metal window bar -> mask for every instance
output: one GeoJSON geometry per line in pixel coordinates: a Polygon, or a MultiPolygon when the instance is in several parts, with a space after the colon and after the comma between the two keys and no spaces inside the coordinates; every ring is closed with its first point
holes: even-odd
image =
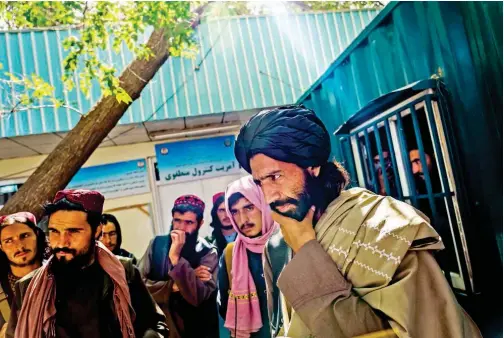
{"type": "MultiPolygon", "coordinates": [[[[434,150],[437,155],[437,159],[440,163],[439,167],[441,183],[442,183],[442,193],[450,192],[450,186],[448,180],[448,176],[444,164],[442,156],[442,152],[440,144],[439,136],[436,129],[434,133],[433,131],[432,135],[434,150]]],[[[429,95],[426,99],[426,111],[429,124],[435,128],[436,124],[434,120],[432,105],[431,97],[429,95]]],[[[455,195],[452,192],[450,195],[451,196],[455,195]]]]}
{"type": "MultiPolygon", "coordinates": [[[[452,222],[456,222],[455,208],[453,200],[455,197],[455,193],[451,191],[448,179],[448,175],[445,167],[442,153],[440,139],[436,128],[431,134],[435,153],[437,154],[437,161],[439,161],[439,173],[442,185],[442,190],[448,210],[449,216],[452,222]]],[[[466,269],[463,269],[460,263],[459,252],[465,253],[461,238],[460,239],[460,232],[457,236],[453,236],[455,253],[459,267],[466,289],[470,286],[473,290],[473,284],[468,272],[471,270],[470,262],[466,256],[466,269]]],[[[431,95],[426,97],[425,105],[428,122],[434,129],[436,125],[433,114],[431,95]]],[[[453,234],[453,226],[451,225],[452,236],[453,234]]]]}
{"type": "Polygon", "coordinates": [[[365,166],[362,161],[362,157],[360,153],[359,147],[359,143],[358,138],[354,135],[349,136],[351,151],[354,157],[355,163],[355,169],[357,176],[357,186],[363,187],[367,187],[366,186],[365,184],[366,180],[364,176],[363,167],[366,167],[365,166]]]}
{"type": "Polygon", "coordinates": [[[423,170],[423,174],[425,179],[426,186],[429,203],[432,213],[434,219],[437,219],[438,215],[436,206],[435,201],[432,195],[433,195],[432,184],[428,168],[421,134],[417,114],[414,106],[410,106],[410,112],[412,117],[415,136],[422,166],[423,170]]]}
{"type": "Polygon", "coordinates": [[[361,133],[370,128],[370,125],[375,124],[380,124],[380,122],[384,122],[388,119],[390,119],[394,117],[399,113],[404,112],[408,104],[415,106],[420,103],[424,103],[426,95],[431,95],[429,94],[424,94],[424,96],[418,98],[410,102],[406,103],[395,110],[390,112],[385,115],[380,117],[381,118],[374,118],[370,121],[361,127],[357,127],[359,128],[351,131],[351,135],[355,135],[361,133]]]}
{"type": "Polygon", "coordinates": [[[338,143],[340,155],[342,157],[342,161],[344,162],[342,164],[344,167],[347,161],[346,160],[345,150],[343,146],[343,143],[342,138],[338,143]]]}
{"type": "MultiPolygon", "coordinates": [[[[396,120],[400,146],[401,152],[401,156],[404,163],[410,163],[409,158],[407,143],[406,139],[404,135],[404,130],[402,118],[401,113],[397,111],[396,116],[396,120]]],[[[418,201],[416,195],[416,186],[414,180],[413,174],[410,170],[406,170],[406,174],[407,182],[409,188],[410,194],[410,198],[411,202],[415,208],[418,208],[418,201]]]]}
{"type": "Polygon", "coordinates": [[[367,154],[368,166],[368,167],[374,188],[375,192],[379,190],[378,187],[379,187],[375,171],[374,172],[374,167],[371,149],[370,144],[369,135],[366,129],[364,132],[365,145],[367,154]]]}
{"type": "Polygon", "coordinates": [[[363,173],[364,182],[360,182],[361,184],[362,185],[368,189],[370,188],[368,184],[369,180],[369,176],[367,171],[366,169],[366,165],[364,161],[364,157],[362,153],[361,141],[360,140],[358,135],[359,134],[355,135],[356,139],[358,155],[360,160],[361,166],[363,173]]]}
{"type": "Polygon", "coordinates": [[[350,150],[348,153],[349,155],[347,159],[347,153],[342,152],[341,154],[342,158],[346,159],[349,165],[350,169],[350,173],[352,182],[358,182],[358,178],[356,170],[356,164],[353,152],[351,149],[351,141],[349,136],[345,136],[340,138],[340,143],[343,150],[343,144],[346,142],[350,150]]]}
{"type": "Polygon", "coordinates": [[[399,200],[403,200],[402,188],[399,177],[399,172],[397,166],[396,157],[393,146],[391,135],[390,126],[389,127],[390,120],[387,118],[384,123],[387,140],[388,146],[390,150],[389,155],[391,159],[396,187],[397,192],[397,196],[399,200]]]}
{"type": "MultiPolygon", "coordinates": [[[[454,195],[452,192],[449,192],[445,193],[434,193],[431,195],[435,198],[449,198],[453,196],[454,195]]],[[[416,194],[415,196],[419,199],[426,199],[430,196],[427,194],[416,194]]],[[[410,196],[404,196],[404,199],[409,199],[412,197],[410,196]]]]}
{"type": "MultiPolygon", "coordinates": [[[[379,155],[380,166],[382,171],[382,176],[385,187],[386,195],[390,196],[392,195],[391,190],[390,184],[387,176],[385,163],[382,146],[377,124],[373,124],[373,129],[376,141],[378,155],[379,155]]],[[[373,172],[375,171],[373,165],[373,172]]]]}

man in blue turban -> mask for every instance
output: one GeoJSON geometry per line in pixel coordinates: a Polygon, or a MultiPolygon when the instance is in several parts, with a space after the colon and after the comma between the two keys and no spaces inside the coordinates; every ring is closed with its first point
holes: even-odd
{"type": "Polygon", "coordinates": [[[380,196],[360,188],[344,190],[348,182],[348,175],[342,166],[330,160],[330,137],[324,125],[314,112],[302,106],[286,106],[263,111],[252,117],[241,129],[236,142],[235,155],[241,166],[252,175],[273,211],[272,215],[282,230],[273,235],[266,246],[264,271],[272,330],[275,334],[291,337],[353,337],[381,330],[380,337],[481,337],[480,331],[459,305],[432,253],[444,248],[440,237],[430,225],[429,220],[410,205],[387,196],[380,196]]]}

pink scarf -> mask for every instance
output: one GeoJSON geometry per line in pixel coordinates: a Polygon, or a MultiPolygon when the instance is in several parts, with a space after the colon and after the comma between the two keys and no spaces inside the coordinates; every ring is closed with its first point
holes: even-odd
{"type": "Polygon", "coordinates": [[[225,198],[226,210],[234,228],[238,234],[233,250],[231,291],[229,297],[225,325],[226,328],[230,329],[232,336],[240,338],[245,337],[249,337],[251,333],[259,331],[263,325],[262,321],[259,301],[255,284],[250,271],[248,263],[247,250],[256,253],[263,253],[264,246],[274,231],[278,228],[278,224],[273,221],[269,205],[265,201],[262,191],[253,181],[252,176],[246,176],[230,184],[227,188],[225,198]],[[255,238],[249,238],[242,235],[230,212],[230,207],[227,200],[236,192],[240,193],[262,211],[262,236],[255,238]]]}
{"type": "MultiPolygon", "coordinates": [[[[55,318],[56,310],[55,306],[56,292],[54,277],[49,270],[50,263],[55,256],[51,256],[46,264],[41,267],[35,274],[32,279],[25,294],[15,333],[15,337],[24,338],[40,338],[44,337],[51,338],[56,336],[55,327],[55,318]]],[[[109,276],[112,280],[114,285],[114,293],[113,297],[116,315],[120,324],[123,338],[134,338],[135,336],[133,325],[135,314],[131,304],[129,289],[126,279],[124,268],[120,261],[109,251],[106,249],[102,243],[97,241],[95,257],[102,268],[109,276]]]]}

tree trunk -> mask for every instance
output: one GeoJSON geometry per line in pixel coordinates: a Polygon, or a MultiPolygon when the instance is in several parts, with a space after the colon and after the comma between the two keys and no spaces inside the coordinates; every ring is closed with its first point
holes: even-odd
{"type": "MultiPolygon", "coordinates": [[[[118,103],[114,95],[106,97],[102,97],[98,103],[92,108],[88,114],[82,117],[78,123],[48,156],[14,196],[7,202],[0,212],[3,215],[21,211],[30,211],[39,219],[43,212],[43,204],[47,201],[51,201],[57,191],[63,189],[109,133],[115,126],[131,104],[118,103]]],[[[148,61],[136,59],[123,71],[119,79],[122,87],[129,94],[133,101],[139,97],[143,89],[168,58],[168,43],[164,36],[164,30],[155,30],[151,35],[147,44],[154,54],[148,61]]]]}

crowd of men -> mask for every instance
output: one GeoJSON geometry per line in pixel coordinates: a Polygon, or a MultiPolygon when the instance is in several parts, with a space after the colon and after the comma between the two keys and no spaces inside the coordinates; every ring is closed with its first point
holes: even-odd
{"type": "Polygon", "coordinates": [[[443,248],[443,243],[425,215],[406,203],[359,188],[346,189],[349,177],[341,165],[330,160],[330,137],[325,127],[312,111],[301,106],[286,106],[261,112],[252,117],[241,129],[236,141],[235,152],[237,161],[250,174],[229,184],[225,191],[214,196],[211,216],[212,236],[206,239],[199,236],[206,204],[197,196],[185,195],[178,198],[172,207],[172,223],[168,234],[154,237],[140,261],[122,247],[121,225],[113,215],[103,214],[104,197],[98,191],[80,190],[61,190],[44,208],[48,221],[48,236],[38,227],[35,217],[28,212],[2,216],[0,222],[1,275],[0,336],[24,338],[47,337],[218,337],[226,333],[233,337],[352,337],[379,332],[381,337],[481,337],[478,328],[458,303],[432,253],[443,248]]]}

